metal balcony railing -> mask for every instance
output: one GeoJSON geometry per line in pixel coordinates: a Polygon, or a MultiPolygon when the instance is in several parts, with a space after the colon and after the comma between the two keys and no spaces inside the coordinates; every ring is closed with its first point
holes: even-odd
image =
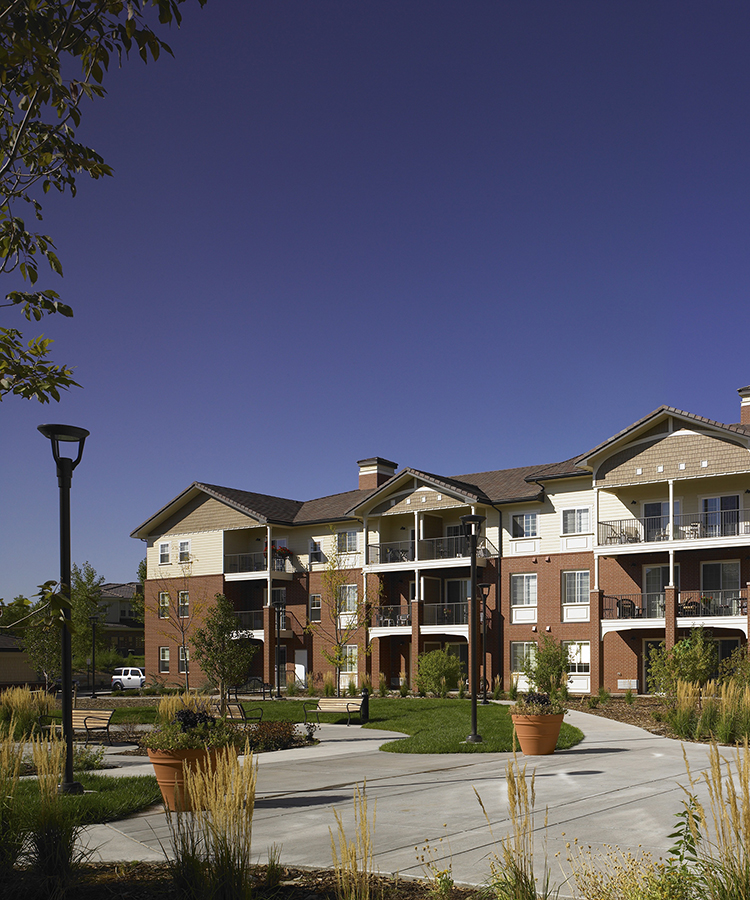
{"type": "Polygon", "coordinates": [[[263,610],[244,610],[242,611],[235,611],[235,615],[238,621],[239,627],[244,630],[263,630],[263,610]]]}
{"type": "Polygon", "coordinates": [[[665,596],[663,592],[652,592],[622,595],[605,595],[603,599],[603,619],[646,619],[663,618],[665,614],[665,596]]]}
{"type": "Polygon", "coordinates": [[[744,615],[747,611],[747,601],[742,590],[735,589],[733,590],[721,590],[681,591],[678,600],[677,617],[706,617],[744,615]]]}
{"type": "Polygon", "coordinates": [[[468,601],[453,603],[424,603],[424,617],[423,624],[428,625],[464,625],[468,624],[468,601]]]}
{"type": "MultiPolygon", "coordinates": [[[[251,572],[267,572],[267,553],[257,552],[224,555],[224,574],[235,574],[251,572]]],[[[271,571],[288,572],[294,572],[294,567],[290,557],[282,557],[272,556],[271,563],[271,571]]]]}
{"type": "Polygon", "coordinates": [[[372,625],[375,627],[402,627],[411,625],[411,611],[410,606],[383,606],[372,609],[372,625]]]}
{"type": "MultiPolygon", "coordinates": [[[[424,539],[413,541],[387,542],[369,545],[369,562],[374,565],[403,562],[445,560],[460,558],[467,559],[470,555],[469,541],[464,535],[424,539]]],[[[479,558],[498,556],[498,551],[490,541],[482,539],[478,542],[477,553],[479,558]]]]}
{"type": "Polygon", "coordinates": [[[667,541],[671,540],[690,540],[750,535],[750,510],[726,510],[720,511],[675,515],[671,529],[668,516],[660,516],[614,520],[600,522],[598,526],[598,545],[624,544],[667,541]]]}

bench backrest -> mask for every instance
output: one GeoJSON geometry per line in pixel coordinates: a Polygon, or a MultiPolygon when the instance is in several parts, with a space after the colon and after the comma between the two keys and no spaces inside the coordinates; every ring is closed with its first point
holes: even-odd
{"type": "Polygon", "coordinates": [[[91,726],[102,725],[107,725],[112,717],[114,710],[72,710],[72,716],[73,722],[83,724],[85,720],[87,725],[91,726]]]}
{"type": "Polygon", "coordinates": [[[343,710],[360,708],[362,704],[362,698],[320,698],[318,701],[318,708],[321,710],[329,709],[334,710],[343,710]]]}

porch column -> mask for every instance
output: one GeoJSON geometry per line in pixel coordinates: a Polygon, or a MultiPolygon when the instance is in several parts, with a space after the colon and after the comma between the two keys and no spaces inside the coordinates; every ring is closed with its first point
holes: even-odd
{"type": "MultiPolygon", "coordinates": [[[[599,487],[594,487],[594,519],[595,531],[594,546],[599,546],[599,487]]],[[[595,575],[595,587],[598,587],[598,566],[595,575]]]]}
{"type": "Polygon", "coordinates": [[[275,685],[275,610],[267,604],[263,607],[263,623],[264,633],[263,656],[263,681],[269,684],[275,685]]]}
{"type": "Polygon", "coordinates": [[[675,587],[674,573],[675,569],[674,564],[674,550],[670,548],[669,553],[669,587],[675,587]]]}
{"type": "Polygon", "coordinates": [[[420,514],[416,509],[414,512],[414,524],[415,542],[414,547],[415,561],[418,561],[420,557],[419,550],[419,542],[421,537],[420,530],[420,514]]]}
{"type": "MultiPolygon", "coordinates": [[[[668,539],[671,541],[674,537],[674,480],[670,478],[668,482],[669,494],[668,493],[669,501],[669,526],[668,539]]],[[[670,584],[673,584],[673,560],[670,558],[670,584]]]]}
{"type": "Polygon", "coordinates": [[[272,585],[273,581],[272,566],[272,526],[267,524],[266,545],[266,570],[267,589],[266,606],[270,606],[272,598],[272,585]]]}
{"type": "Polygon", "coordinates": [[[666,647],[668,650],[675,646],[676,640],[677,622],[676,624],[677,602],[677,590],[673,585],[665,587],[665,637],[666,647]]]}
{"type": "Polygon", "coordinates": [[[364,542],[363,551],[363,566],[366,567],[369,565],[369,545],[368,522],[366,515],[363,519],[363,538],[364,542]]]}
{"type": "Polygon", "coordinates": [[[421,627],[424,617],[424,605],[422,601],[422,589],[421,578],[419,570],[415,570],[415,597],[411,604],[411,645],[410,658],[409,685],[412,690],[416,689],[418,669],[418,657],[422,649],[421,642],[421,627]]]}
{"type": "Polygon", "coordinates": [[[590,620],[592,624],[590,635],[590,692],[594,695],[604,684],[603,645],[600,623],[603,617],[603,602],[604,592],[597,588],[590,591],[590,620]]]}

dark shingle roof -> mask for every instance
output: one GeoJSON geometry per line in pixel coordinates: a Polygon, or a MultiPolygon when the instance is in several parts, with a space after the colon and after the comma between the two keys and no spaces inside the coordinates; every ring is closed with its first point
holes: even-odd
{"type": "Polygon", "coordinates": [[[141,592],[141,586],[139,582],[131,582],[129,583],[108,583],[102,584],[100,590],[102,599],[110,599],[114,598],[126,600],[132,599],[136,594],[141,592]]]}
{"type": "Polygon", "coordinates": [[[225,501],[238,510],[262,521],[267,521],[291,524],[304,503],[300,501],[203,483],[195,482],[195,487],[218,499],[225,501]]]}

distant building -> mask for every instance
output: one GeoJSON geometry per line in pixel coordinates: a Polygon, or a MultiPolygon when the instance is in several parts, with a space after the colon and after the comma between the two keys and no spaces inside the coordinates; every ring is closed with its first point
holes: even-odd
{"type": "Polygon", "coordinates": [[[322,655],[326,645],[313,626],[327,615],[323,573],[334,548],[350,579],[345,592],[352,603],[365,596],[372,609],[369,620],[347,646],[344,681],[383,678],[394,688],[402,677],[414,686],[419,653],[444,647],[466,661],[469,632],[469,551],[459,518],[473,512],[486,517],[479,552],[479,581],[488,585],[484,673],[490,684],[497,676],[506,690],[515,679],[523,686],[522,661],[543,633],[568,644],[571,654],[569,690],[580,694],[646,689],[649,650],[664,640],[669,647],[696,625],[709,626],[723,658],[748,639],[748,583],[750,579],[750,386],[741,389],[741,423],[726,424],[664,405],[582,455],[557,463],[450,476],[436,475],[376,457],[360,461],[358,489],[304,502],[196,482],[131,533],[147,542],[146,621],[146,669],[158,679],[177,681],[186,667],[202,676],[164,619],[192,615],[199,603],[204,611],[218,592],[234,602],[240,633],[258,642],[257,674],[274,681],[276,633],[273,601],[281,605],[280,662],[284,676],[320,680],[331,667],[322,655]]]}
{"type": "Polygon", "coordinates": [[[108,646],[117,650],[124,658],[129,654],[140,656],[144,655],[144,624],[133,618],[133,602],[137,594],[142,594],[142,585],[138,582],[123,583],[106,583],[101,585],[101,605],[106,608],[106,615],[97,627],[106,635],[108,646]]]}

